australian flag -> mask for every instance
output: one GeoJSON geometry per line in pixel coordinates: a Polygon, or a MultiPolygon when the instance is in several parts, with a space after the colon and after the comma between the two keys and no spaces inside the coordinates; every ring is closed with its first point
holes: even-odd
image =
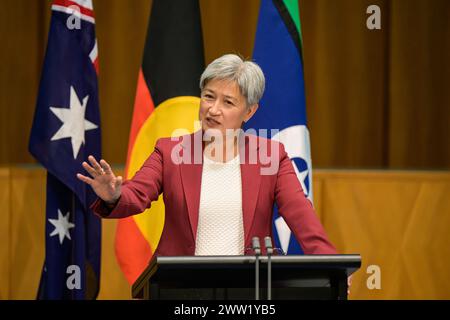
{"type": "Polygon", "coordinates": [[[91,0],[55,0],[52,4],[52,15],[47,47],[29,145],[30,153],[47,169],[46,230],[46,255],[38,295],[38,299],[96,299],[99,289],[100,267],[101,223],[88,208],[95,198],[92,189],[76,178],[76,173],[83,172],[82,163],[90,155],[101,158],[101,143],[97,80],[97,47],[95,33],[95,20],[91,0]]]}
{"type": "MultiPolygon", "coordinates": [[[[277,129],[280,131],[273,134],[270,138],[283,142],[305,194],[312,202],[312,183],[309,133],[306,120],[306,106],[303,71],[301,30],[298,0],[261,0],[253,57],[254,61],[260,65],[266,77],[266,89],[263,97],[260,102],[259,110],[246,125],[246,128],[267,129],[270,136],[270,129],[277,129]]],[[[292,254],[302,253],[302,249],[285,222],[274,209],[274,236],[276,245],[285,253],[292,254]]]]}

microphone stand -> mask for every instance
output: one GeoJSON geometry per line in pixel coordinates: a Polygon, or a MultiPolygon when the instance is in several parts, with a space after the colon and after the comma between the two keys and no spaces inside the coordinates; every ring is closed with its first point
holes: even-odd
{"type": "Polygon", "coordinates": [[[267,236],[264,238],[265,244],[268,260],[268,277],[267,284],[268,300],[271,300],[271,282],[272,277],[271,272],[272,272],[271,267],[271,257],[273,253],[273,248],[271,238],[270,236],[267,236]]]}
{"type": "Polygon", "coordinates": [[[255,300],[259,300],[259,256],[261,255],[261,251],[260,242],[258,237],[253,237],[252,240],[252,247],[254,251],[256,260],[255,261],[255,300]]]}

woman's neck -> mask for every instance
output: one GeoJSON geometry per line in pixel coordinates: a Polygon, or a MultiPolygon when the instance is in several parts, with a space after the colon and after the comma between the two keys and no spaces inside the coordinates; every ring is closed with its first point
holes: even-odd
{"type": "Polygon", "coordinates": [[[220,141],[205,141],[204,156],[216,162],[227,162],[235,158],[239,153],[238,143],[238,139],[235,135],[234,137],[225,137],[220,141]]]}

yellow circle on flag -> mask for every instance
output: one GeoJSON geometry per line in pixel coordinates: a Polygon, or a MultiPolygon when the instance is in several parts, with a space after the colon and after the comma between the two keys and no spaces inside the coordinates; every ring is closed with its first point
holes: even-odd
{"type": "MultiPolygon", "coordinates": [[[[160,104],[151,114],[147,119],[139,131],[132,149],[130,159],[127,179],[133,177],[153,151],[157,140],[163,137],[177,136],[193,132],[200,129],[197,122],[198,118],[200,101],[199,97],[185,96],[168,99],[160,104]]],[[[133,216],[134,219],[142,234],[149,243],[153,253],[156,249],[163,229],[165,209],[162,194],[157,201],[153,202],[150,208],[140,214],[133,216]]]]}

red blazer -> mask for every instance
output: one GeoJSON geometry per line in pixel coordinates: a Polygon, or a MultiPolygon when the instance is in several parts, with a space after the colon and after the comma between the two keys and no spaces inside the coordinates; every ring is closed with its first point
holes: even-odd
{"type": "MultiPolygon", "coordinates": [[[[171,157],[173,148],[178,145],[178,159],[190,150],[192,159],[194,155],[194,137],[202,131],[181,138],[183,142],[173,141],[169,138],[162,138],[157,141],[154,151],[133,178],[123,183],[121,196],[114,210],[109,210],[99,198],[91,207],[95,213],[105,218],[121,218],[141,213],[155,201],[162,191],[165,205],[165,222],[161,238],[155,254],[163,256],[194,255],[197,231],[202,171],[202,164],[188,163],[175,164],[171,157]]],[[[299,242],[305,254],[337,254],[336,250],[329,240],[310,202],[305,196],[283,144],[271,140],[272,148],[278,148],[278,155],[275,160],[279,166],[277,172],[271,175],[262,175],[260,170],[266,162],[258,160],[256,164],[249,164],[248,159],[249,152],[258,152],[262,142],[268,142],[263,138],[251,135],[245,135],[244,142],[240,144],[243,218],[245,242],[245,248],[251,247],[251,238],[257,236],[261,239],[268,235],[272,236],[272,227],[273,205],[277,203],[279,212],[299,242]],[[242,162],[243,155],[247,155],[246,162],[242,162]]],[[[272,149],[268,148],[269,156],[272,149]]]]}

